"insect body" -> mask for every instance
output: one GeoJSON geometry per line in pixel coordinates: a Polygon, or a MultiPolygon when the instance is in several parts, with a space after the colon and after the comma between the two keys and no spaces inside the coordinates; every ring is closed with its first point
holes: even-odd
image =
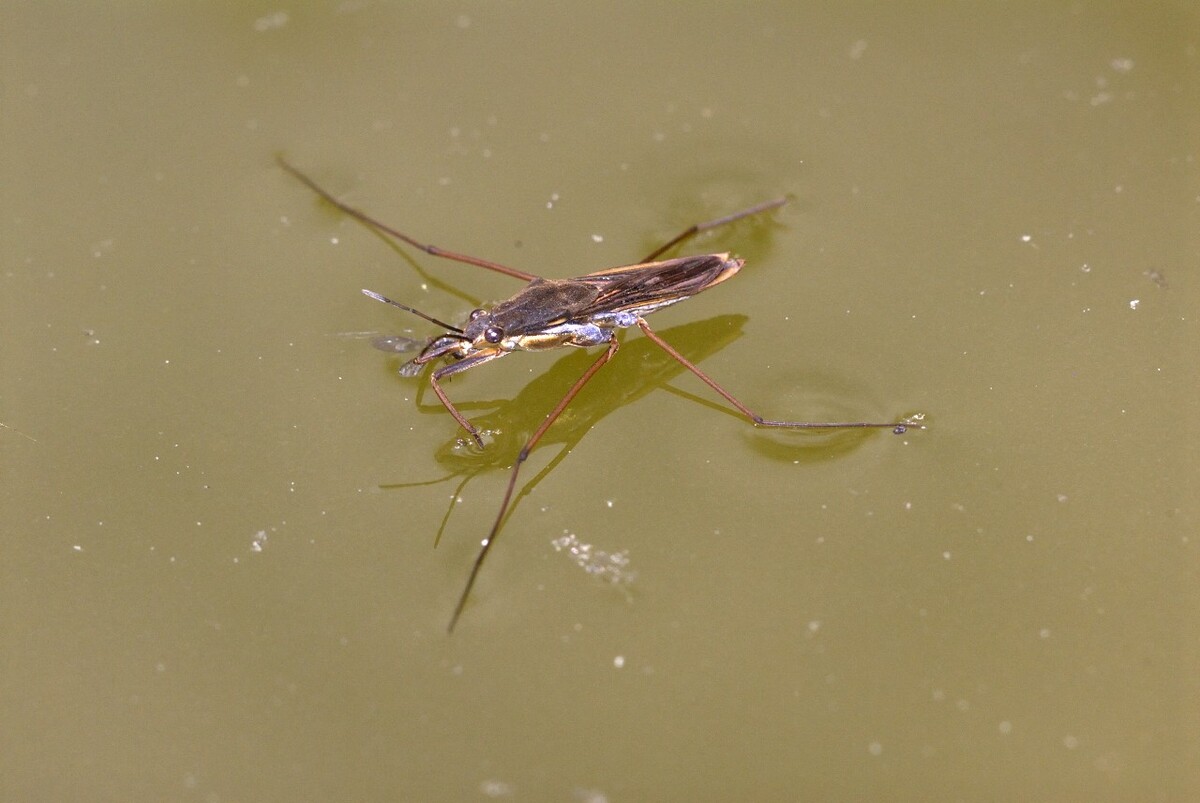
{"type": "Polygon", "coordinates": [[[739,271],[744,261],[725,252],[654,261],[669,249],[700,232],[784,205],[783,197],[707,222],[693,225],[636,264],[603,270],[570,279],[547,279],[480,258],[454,252],[420,242],[337,200],[313,181],[281,158],[280,165],[334,206],[371,227],[434,256],[489,269],[528,282],[516,295],[487,309],[475,309],[461,329],[370,290],[362,290],[368,296],[417,315],[449,330],[433,339],[401,371],[414,376],[424,365],[446,359],[450,362],[431,371],[430,382],[439,400],[482,449],[483,441],[478,429],[453,405],[439,381],[517,351],[540,351],[568,346],[579,347],[607,346],[537,427],[516,456],[499,510],[475,561],[447,628],[452,631],[462,614],[479,571],[507,516],[521,466],[546,432],[596,372],[613,357],[619,347],[616,331],[636,326],[652,341],[758,426],[799,429],[850,428],[890,428],[900,434],[916,422],[806,422],[766,419],[755,413],[653,331],[645,321],[647,315],[726,281],[739,271]]]}
{"type": "Polygon", "coordinates": [[[614,268],[567,280],[535,279],[514,297],[497,305],[491,310],[474,313],[464,333],[478,349],[478,338],[507,352],[515,350],[540,350],[567,345],[587,347],[608,343],[615,329],[635,326],[639,317],[683,300],[732,276],[743,264],[743,260],[730,258],[728,254],[712,254],[614,268]]]}
{"type": "MultiPolygon", "coordinates": [[[[472,312],[466,325],[431,341],[427,347],[402,370],[411,376],[425,364],[446,357],[456,361],[434,371],[430,380],[440,400],[482,448],[483,442],[476,428],[456,410],[442,389],[439,380],[518,351],[542,351],[566,346],[587,347],[616,343],[616,330],[639,325],[644,315],[683,300],[734,275],[744,263],[726,254],[710,254],[614,268],[571,279],[559,280],[535,278],[519,293],[489,310],[479,309],[472,312]]],[[[369,296],[404,309],[409,308],[371,291],[363,290],[369,296]]]]}

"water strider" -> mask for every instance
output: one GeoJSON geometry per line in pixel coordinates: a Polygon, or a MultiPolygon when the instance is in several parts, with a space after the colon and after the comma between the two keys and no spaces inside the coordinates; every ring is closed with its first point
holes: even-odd
{"type": "Polygon", "coordinates": [[[448,331],[432,339],[400,371],[408,377],[417,374],[426,364],[448,361],[430,372],[430,385],[443,405],[480,448],[484,445],[479,430],[455,407],[440,384],[441,380],[517,351],[541,351],[569,346],[583,348],[602,346],[606,349],[588,366],[522,446],[515,459],[498,512],[482,545],[448,624],[451,633],[463,611],[482,566],[507,516],[521,467],[545,433],[597,371],[613,358],[619,347],[618,330],[636,327],[651,341],[716,392],[756,426],[793,429],[889,428],[900,434],[918,423],[914,420],[895,422],[807,422],[767,419],[752,411],[650,328],[644,316],[680,302],[732,278],[745,263],[727,252],[656,260],[667,251],[699,233],[783,206],[785,198],[772,199],[720,218],[691,226],[635,264],[611,268],[568,279],[547,279],[487,260],[422,243],[342,202],[280,156],[280,166],[340,210],[372,228],[431,255],[491,270],[527,282],[515,295],[490,307],[473,310],[463,327],[454,326],[368,289],[361,292],[372,298],[418,316],[448,331]]]}

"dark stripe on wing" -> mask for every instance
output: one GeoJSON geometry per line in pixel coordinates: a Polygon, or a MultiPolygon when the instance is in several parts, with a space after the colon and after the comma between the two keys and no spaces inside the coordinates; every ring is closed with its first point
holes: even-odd
{"type": "Polygon", "coordinates": [[[700,292],[729,277],[741,267],[742,260],[730,259],[727,254],[710,254],[675,259],[654,263],[617,268],[577,278],[572,281],[585,282],[600,291],[588,308],[589,312],[610,312],[684,299],[700,292]]]}

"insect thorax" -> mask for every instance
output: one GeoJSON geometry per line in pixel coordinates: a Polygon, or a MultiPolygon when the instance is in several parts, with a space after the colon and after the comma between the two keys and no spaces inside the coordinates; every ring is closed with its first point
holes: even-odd
{"type": "Polygon", "coordinates": [[[610,327],[602,326],[592,322],[578,323],[570,322],[544,328],[539,331],[507,338],[501,343],[501,347],[507,350],[546,350],[564,346],[587,347],[608,343],[612,338],[615,331],[610,327]]]}

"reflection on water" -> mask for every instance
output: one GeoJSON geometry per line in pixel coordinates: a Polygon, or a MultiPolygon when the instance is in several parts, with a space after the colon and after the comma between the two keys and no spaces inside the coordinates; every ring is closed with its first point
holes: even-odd
{"type": "MultiPolygon", "coordinates": [[[[622,346],[616,357],[602,369],[548,430],[537,448],[559,447],[554,456],[535,476],[523,483],[511,506],[509,516],[542,480],[554,471],[584,435],[605,416],[659,388],[738,420],[755,436],[751,442],[756,450],[777,460],[812,462],[833,458],[852,450],[877,432],[866,429],[822,430],[768,430],[753,427],[737,412],[721,402],[667,385],[686,368],[648,339],[639,337],[622,346]]],[[[455,403],[463,410],[490,409],[488,413],[470,415],[473,424],[486,436],[487,444],[481,451],[470,439],[457,435],[438,449],[435,458],[448,472],[441,476],[419,481],[380,484],[385,489],[412,488],[459,480],[434,540],[439,542],[458,498],[470,480],[491,469],[506,469],[546,415],[547,401],[563,394],[593,360],[592,354],[574,350],[528,384],[511,400],[455,403]]],[[[659,333],[691,361],[698,364],[741,337],[746,315],[730,314],[672,327],[659,333]]],[[[446,413],[442,404],[425,402],[423,394],[428,385],[423,383],[416,403],[423,412],[446,413]]],[[[827,388],[831,380],[823,376],[817,384],[827,388]]],[[[839,410],[847,410],[844,400],[839,410]]],[[[848,393],[862,390],[846,388],[848,393]]]]}
{"type": "MultiPolygon", "coordinates": [[[[437,547],[463,491],[471,480],[490,469],[506,469],[542,423],[554,399],[560,398],[594,362],[594,354],[574,349],[510,400],[457,403],[461,410],[490,412],[469,415],[473,424],[487,440],[481,450],[472,439],[457,435],[437,450],[435,459],[448,470],[441,476],[420,481],[382,484],[381,489],[408,489],[458,480],[433,539],[437,547]]],[[[581,439],[603,417],[659,388],[737,418],[747,429],[756,430],[736,411],[723,404],[666,385],[687,368],[653,341],[641,336],[624,346],[564,410],[539,441],[538,447],[558,445],[556,453],[537,474],[520,486],[494,534],[486,541],[467,582],[468,594],[484,555],[494,544],[507,521],[538,484],[553,472],[581,439]]],[[[876,430],[861,428],[838,430],[766,430],[784,436],[755,442],[757,449],[777,459],[810,462],[834,457],[852,450],[876,430]]],[[[658,333],[694,365],[715,354],[740,337],[747,316],[730,314],[681,325],[658,333]]],[[[627,554],[599,552],[569,533],[553,542],[556,550],[566,549],[587,572],[624,585],[632,579],[627,554]]],[[[447,413],[443,405],[424,402],[425,382],[417,396],[417,408],[430,413],[447,413]]],[[[391,340],[378,347],[391,352],[391,340]]],[[[913,425],[922,426],[914,416],[913,425]]]]}
{"type": "MultiPolygon", "coordinates": [[[[459,479],[433,541],[439,543],[459,496],[470,480],[491,469],[506,469],[546,416],[548,401],[561,397],[595,359],[593,354],[575,349],[527,385],[511,400],[488,402],[470,402],[459,405],[464,410],[492,409],[488,413],[469,415],[473,423],[487,438],[487,446],[480,451],[471,440],[457,435],[437,450],[436,459],[449,472],[441,477],[415,482],[383,484],[380,488],[412,488],[459,479]]],[[[658,389],[685,370],[684,366],[646,338],[637,338],[623,347],[562,413],[542,438],[537,448],[558,447],[553,458],[517,492],[506,516],[511,516],[531,491],[561,463],[570,451],[597,422],[610,413],[658,389]]],[[[661,332],[691,361],[701,361],[739,338],[747,316],[730,314],[675,327],[661,332]]],[[[428,412],[446,411],[440,404],[426,404],[418,393],[418,407],[428,412]]]]}

